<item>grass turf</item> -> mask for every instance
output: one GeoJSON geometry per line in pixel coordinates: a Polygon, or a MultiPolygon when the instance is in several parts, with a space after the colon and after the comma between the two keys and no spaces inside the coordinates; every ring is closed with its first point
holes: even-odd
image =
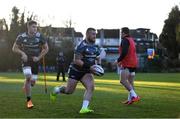
{"type": "Polygon", "coordinates": [[[153,118],[180,118],[180,73],[163,73],[159,74],[153,73],[137,73],[135,84],[136,92],[140,95],[142,99],[139,103],[128,106],[121,104],[121,100],[122,101],[127,99],[127,91],[119,84],[118,75],[114,73],[108,73],[101,77],[95,77],[95,90],[91,104],[90,103],[91,108],[95,110],[95,113],[91,114],[80,114],[78,113],[81,107],[82,100],[84,89],[80,82],[74,94],[68,96],[66,95],[59,95],[57,102],[52,103],[49,99],[49,93],[54,86],[66,84],[63,82],[56,82],[55,79],[56,79],[55,74],[47,74],[48,94],[45,94],[44,87],[44,83],[42,74],[41,73],[36,86],[33,88],[32,92],[33,102],[35,106],[33,109],[26,109],[25,104],[25,97],[22,90],[22,86],[24,81],[24,76],[20,73],[0,73],[0,111],[0,118],[14,118],[12,117],[20,118],[58,118],[62,117],[77,118],[75,117],[84,118],[104,118],[113,117],[144,118],[150,117],[153,118]]]}

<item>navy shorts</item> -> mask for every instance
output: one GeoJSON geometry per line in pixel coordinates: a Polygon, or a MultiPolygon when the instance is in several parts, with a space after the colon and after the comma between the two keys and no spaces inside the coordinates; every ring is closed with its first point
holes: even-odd
{"type": "Polygon", "coordinates": [[[39,62],[33,62],[33,61],[28,59],[28,61],[27,62],[23,62],[22,60],[22,65],[23,69],[25,67],[31,67],[31,70],[32,74],[38,75],[36,74],[38,74],[38,70],[39,62]]]}
{"type": "Polygon", "coordinates": [[[128,69],[130,73],[137,71],[136,70],[136,68],[128,67],[124,67],[121,69],[128,69]]]}
{"type": "Polygon", "coordinates": [[[90,71],[79,71],[75,69],[70,67],[68,73],[69,76],[68,77],[69,79],[73,79],[79,81],[82,79],[85,74],[90,73],[90,71]]]}

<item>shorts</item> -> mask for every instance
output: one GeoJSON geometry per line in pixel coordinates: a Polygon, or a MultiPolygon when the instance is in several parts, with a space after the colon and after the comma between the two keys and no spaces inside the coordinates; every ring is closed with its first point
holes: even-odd
{"type": "Polygon", "coordinates": [[[37,80],[38,76],[37,77],[38,73],[38,70],[39,62],[34,62],[31,60],[26,61],[28,62],[22,62],[22,65],[23,73],[25,76],[26,77],[30,76],[31,75],[32,75],[32,79],[35,80],[37,80]]]}
{"type": "Polygon", "coordinates": [[[131,73],[136,71],[136,68],[125,67],[121,69],[129,69],[127,70],[131,73]]]}
{"type": "Polygon", "coordinates": [[[90,73],[90,71],[79,71],[71,67],[70,67],[68,71],[68,76],[69,74],[68,78],[71,79],[73,79],[79,81],[82,79],[85,74],[90,73]]]}
{"type": "Polygon", "coordinates": [[[126,70],[127,69],[131,75],[135,75],[136,68],[128,67],[122,67],[121,70],[126,70]]]}

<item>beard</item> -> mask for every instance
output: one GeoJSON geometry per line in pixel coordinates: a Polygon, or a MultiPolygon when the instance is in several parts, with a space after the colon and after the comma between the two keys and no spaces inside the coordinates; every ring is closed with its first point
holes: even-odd
{"type": "Polygon", "coordinates": [[[94,44],[95,42],[96,41],[89,38],[88,39],[87,38],[88,42],[94,44]]]}

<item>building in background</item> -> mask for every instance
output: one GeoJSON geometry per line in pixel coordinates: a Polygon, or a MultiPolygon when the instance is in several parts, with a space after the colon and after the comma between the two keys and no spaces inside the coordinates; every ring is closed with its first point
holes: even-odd
{"type": "MultiPolygon", "coordinates": [[[[117,68],[111,64],[119,57],[118,49],[121,41],[120,34],[120,29],[98,29],[97,32],[97,37],[96,44],[105,49],[106,53],[106,57],[104,61],[104,64],[107,69],[111,71],[117,68]]],[[[149,48],[154,49],[156,49],[158,44],[159,44],[158,38],[156,34],[151,32],[150,33],[150,29],[143,28],[140,28],[136,29],[130,29],[130,34],[134,39],[136,44],[136,48],[139,62],[139,68],[140,70],[144,70],[147,66],[146,65],[148,60],[147,57],[147,51],[149,48]]]]}
{"type": "Polygon", "coordinates": [[[59,27],[55,27],[47,26],[45,27],[40,27],[41,32],[48,38],[50,45],[52,45],[52,47],[59,47],[61,46],[61,42],[64,40],[72,40],[74,44],[75,47],[79,42],[83,40],[83,34],[80,32],[76,32],[74,28],[69,28],[59,27]]]}

